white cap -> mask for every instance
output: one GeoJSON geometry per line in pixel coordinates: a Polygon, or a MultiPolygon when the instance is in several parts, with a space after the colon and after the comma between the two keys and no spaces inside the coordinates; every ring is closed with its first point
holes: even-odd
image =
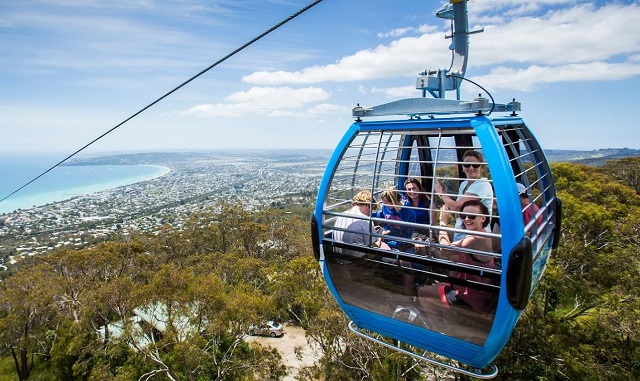
{"type": "Polygon", "coordinates": [[[526,192],[526,188],[523,184],[518,182],[517,184],[516,182],[518,193],[519,194],[525,194],[526,192]]]}

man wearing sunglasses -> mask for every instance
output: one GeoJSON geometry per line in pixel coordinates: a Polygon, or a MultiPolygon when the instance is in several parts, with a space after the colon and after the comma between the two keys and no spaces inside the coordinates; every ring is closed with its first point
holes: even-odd
{"type": "MultiPolygon", "coordinates": [[[[463,171],[467,179],[461,183],[459,189],[458,196],[455,200],[448,194],[446,194],[447,190],[439,181],[435,181],[435,189],[446,206],[445,210],[453,212],[459,212],[462,205],[467,201],[473,199],[479,199],[481,203],[485,205],[491,216],[494,194],[490,182],[483,175],[484,158],[481,153],[473,150],[469,150],[464,153],[462,160],[462,165],[463,171]]],[[[463,221],[458,217],[456,220],[455,228],[459,229],[463,229],[463,221]]],[[[464,237],[465,233],[456,233],[454,236],[454,241],[458,241],[464,237]]]]}

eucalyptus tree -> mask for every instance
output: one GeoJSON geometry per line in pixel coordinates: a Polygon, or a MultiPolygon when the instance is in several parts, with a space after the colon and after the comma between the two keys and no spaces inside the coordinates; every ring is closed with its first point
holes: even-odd
{"type": "Polygon", "coordinates": [[[42,264],[22,269],[0,283],[0,347],[3,353],[9,353],[13,361],[19,381],[25,381],[29,378],[36,362],[45,360],[50,357],[51,347],[55,338],[55,330],[59,322],[58,309],[56,302],[56,298],[59,293],[57,287],[59,280],[49,265],[42,264]]]}

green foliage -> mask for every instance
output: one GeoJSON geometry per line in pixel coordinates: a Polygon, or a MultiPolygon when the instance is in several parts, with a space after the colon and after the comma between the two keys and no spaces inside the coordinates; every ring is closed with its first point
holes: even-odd
{"type": "Polygon", "coordinates": [[[599,172],[606,174],[611,178],[629,187],[634,190],[640,196],[640,156],[635,156],[607,162],[603,166],[599,168],[599,172]]]}
{"type": "MultiPolygon", "coordinates": [[[[270,319],[289,316],[284,306],[291,304],[277,276],[287,262],[311,258],[308,238],[301,238],[301,231],[308,231],[308,221],[273,210],[248,213],[233,205],[223,205],[220,212],[193,216],[184,230],[167,228],[158,236],[136,236],[121,242],[112,241],[76,251],[61,250],[37,259],[0,283],[0,357],[14,375],[19,371],[22,379],[81,380],[125,380],[153,378],[179,380],[279,380],[287,371],[278,352],[256,344],[249,345],[243,340],[248,327],[270,319]],[[18,354],[19,368],[14,367],[11,351],[18,354]],[[134,316],[147,316],[141,320],[134,316]]],[[[317,270],[308,274],[315,278],[315,291],[323,284],[317,270]]]]}
{"type": "Polygon", "coordinates": [[[638,253],[640,210],[640,198],[635,190],[609,176],[620,165],[627,165],[625,160],[599,168],[570,164],[556,164],[552,167],[559,195],[563,202],[562,240],[549,265],[542,282],[517,325],[509,342],[497,361],[501,369],[500,378],[507,380],[548,380],[565,379],[596,380],[627,380],[640,378],[640,338],[637,334],[640,308],[637,287],[640,276],[640,259],[638,253]]]}
{"type": "Polygon", "coordinates": [[[289,317],[295,320],[305,328],[309,328],[312,320],[320,311],[323,307],[323,300],[319,297],[326,289],[318,264],[313,257],[309,256],[299,257],[294,259],[285,266],[279,266],[271,270],[271,274],[267,287],[268,292],[273,298],[279,309],[287,312],[289,317]]]}
{"type": "Polygon", "coordinates": [[[56,328],[59,317],[56,313],[56,305],[55,301],[58,291],[56,279],[53,275],[50,267],[46,265],[36,265],[26,271],[22,271],[8,278],[0,284],[0,305],[2,309],[0,313],[0,347],[14,358],[16,372],[19,380],[28,380],[36,363],[43,357],[47,359],[54,336],[50,332],[56,328]]]}

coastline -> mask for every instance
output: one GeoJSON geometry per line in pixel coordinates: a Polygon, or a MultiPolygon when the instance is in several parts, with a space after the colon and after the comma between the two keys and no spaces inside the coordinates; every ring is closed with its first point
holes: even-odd
{"type": "Polygon", "coordinates": [[[166,175],[173,170],[169,167],[158,165],[152,165],[144,164],[134,166],[139,167],[150,167],[155,169],[153,172],[106,182],[98,182],[82,186],[71,187],[48,192],[39,193],[20,197],[18,192],[18,194],[0,202],[0,214],[9,214],[20,210],[24,210],[42,206],[53,203],[65,201],[77,197],[91,194],[137,183],[152,180],[166,175]]]}

